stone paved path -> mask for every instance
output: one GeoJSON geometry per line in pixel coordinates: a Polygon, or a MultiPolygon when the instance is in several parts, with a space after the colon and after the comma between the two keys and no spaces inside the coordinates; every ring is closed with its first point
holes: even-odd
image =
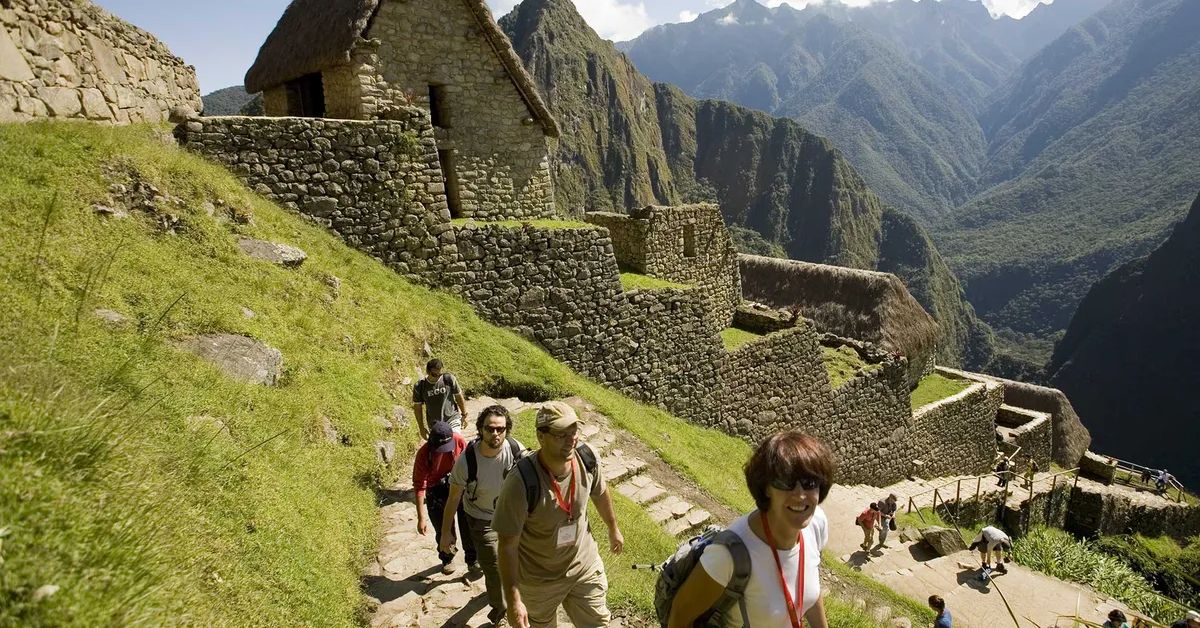
{"type": "MultiPolygon", "coordinates": [[[[364,576],[365,593],[378,604],[371,619],[371,627],[489,626],[486,616],[488,609],[483,579],[467,580],[461,556],[455,559],[456,571],[449,575],[441,574],[432,534],[424,538],[416,532],[417,515],[411,488],[411,478],[407,470],[400,481],[388,491],[380,512],[385,532],[376,560],[369,565],[364,576]]],[[[612,488],[646,508],[651,517],[670,533],[677,536],[696,530],[714,519],[708,509],[691,503],[686,482],[679,476],[661,472],[665,465],[651,465],[641,458],[616,447],[621,442],[637,445],[632,437],[612,427],[608,420],[582,398],[564,399],[576,409],[584,422],[580,436],[601,458],[601,467],[612,488]],[[658,467],[652,475],[651,466],[658,467]]],[[[505,405],[513,414],[538,406],[515,399],[496,400],[486,396],[468,400],[468,416],[474,416],[484,407],[497,403],[505,405]]],[[[469,440],[475,436],[473,423],[464,427],[464,436],[469,440]]],[[[570,627],[569,620],[560,614],[560,625],[570,627]]]]}
{"type": "MultiPolygon", "coordinates": [[[[965,551],[941,558],[920,542],[902,542],[897,531],[890,534],[888,541],[889,548],[876,549],[868,554],[859,548],[862,538],[860,529],[853,525],[854,518],[870,503],[891,492],[898,495],[902,510],[909,496],[959,478],[944,478],[930,481],[912,480],[883,488],[864,486],[834,486],[823,506],[831,524],[829,550],[842,560],[895,590],[920,601],[932,594],[942,595],[953,613],[956,626],[987,628],[1014,626],[1004,602],[1005,598],[1025,627],[1031,619],[1038,626],[1054,626],[1058,616],[1073,614],[1077,607],[1084,618],[1102,620],[1112,608],[1119,608],[1128,614],[1130,609],[1084,586],[1059,580],[1012,563],[1008,565],[1009,573],[998,576],[993,586],[985,586],[977,579],[979,564],[978,553],[965,551]]],[[[918,500],[918,506],[929,506],[932,495],[918,500]]],[[[973,498],[976,481],[971,477],[970,490],[973,498]]],[[[996,492],[995,481],[983,480],[996,492]]],[[[1027,497],[1027,491],[1019,491],[1018,497],[1027,497]]],[[[964,480],[963,497],[968,491],[964,480]]],[[[981,487],[981,492],[988,492],[988,487],[981,487]]]]}

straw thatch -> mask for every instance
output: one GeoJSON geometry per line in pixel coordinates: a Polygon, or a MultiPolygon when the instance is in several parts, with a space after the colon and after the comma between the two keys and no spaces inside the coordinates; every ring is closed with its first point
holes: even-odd
{"type": "MultiPolygon", "coordinates": [[[[349,62],[349,54],[357,40],[366,35],[381,0],[293,0],[263,44],[255,61],[245,77],[245,87],[248,92],[256,93],[302,76],[349,62]]],[[[556,138],[559,134],[558,127],[549,109],[541,97],[532,78],[525,69],[506,36],[496,23],[484,0],[458,0],[468,9],[534,117],[541,125],[546,135],[556,138]]]]}
{"type": "Polygon", "coordinates": [[[886,350],[908,357],[910,366],[909,381],[914,383],[935,351],[941,336],[940,327],[907,290],[899,278],[891,274],[767,257],[739,254],[743,298],[776,307],[796,311],[815,322],[819,328],[838,335],[876,343],[886,350]]]}

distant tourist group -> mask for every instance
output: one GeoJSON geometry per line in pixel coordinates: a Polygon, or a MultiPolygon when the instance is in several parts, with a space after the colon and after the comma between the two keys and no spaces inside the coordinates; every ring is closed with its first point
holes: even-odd
{"type": "MultiPolygon", "coordinates": [[[[579,441],[580,418],[570,405],[555,400],[541,404],[536,415],[537,450],[528,450],[512,436],[514,419],[503,405],[486,406],[474,420],[479,436],[469,444],[460,433],[467,411],[462,387],[436,358],[426,365],[426,376],[413,386],[413,405],[423,443],[414,456],[413,481],[420,534],[427,535],[432,525],[443,573],[452,574],[456,545],[461,545],[470,577],[484,576],[492,625],[508,623],[516,628],[556,626],[559,607],[577,628],[596,628],[610,624],[607,575],[588,521],[589,499],[607,528],[610,552],[618,555],[625,544],[596,452],[579,441]]],[[[757,509],[733,521],[728,529],[691,539],[661,566],[656,601],[661,622],[670,627],[705,625],[824,628],[828,626],[820,593],[819,562],[828,540],[828,524],[820,505],[833,485],[834,457],[824,442],[798,431],[775,433],[759,445],[744,468],[748,488],[757,509]]]]}

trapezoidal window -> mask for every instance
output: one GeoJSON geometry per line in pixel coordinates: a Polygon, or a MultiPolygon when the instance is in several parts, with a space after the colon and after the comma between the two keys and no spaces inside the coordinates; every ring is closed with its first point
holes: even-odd
{"type": "Polygon", "coordinates": [[[685,257],[696,257],[695,234],[695,225],[689,224],[684,226],[683,233],[683,243],[684,251],[683,253],[685,257]]]}
{"type": "Polygon", "coordinates": [[[302,117],[325,117],[325,103],[322,77],[320,73],[311,73],[285,83],[285,87],[287,99],[288,115],[302,117]]]}
{"type": "Polygon", "coordinates": [[[432,125],[436,128],[450,128],[450,119],[447,100],[447,91],[445,85],[439,85],[429,84],[429,102],[431,121],[432,125]]]}
{"type": "Polygon", "coordinates": [[[451,218],[462,218],[462,213],[461,197],[456,169],[456,157],[453,150],[438,150],[439,163],[443,174],[443,183],[451,218]]]}

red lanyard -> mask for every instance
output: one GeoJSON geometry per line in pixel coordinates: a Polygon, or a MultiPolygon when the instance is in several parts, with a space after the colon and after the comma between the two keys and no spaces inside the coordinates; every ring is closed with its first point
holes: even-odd
{"type": "MultiPolygon", "coordinates": [[[[761,520],[771,553],[775,561],[781,587],[789,612],[789,617],[793,628],[799,628],[803,627],[803,621],[787,588],[782,567],[765,512],[761,512],[761,520]]],[[[802,607],[804,602],[805,562],[805,555],[803,531],[801,530],[797,538],[799,549],[798,569],[796,590],[799,603],[802,607]]]]}
{"type": "Polygon", "coordinates": [[[573,519],[573,504],[575,500],[576,492],[576,486],[574,468],[574,455],[569,460],[568,466],[570,478],[569,482],[568,497],[564,502],[561,492],[552,472],[543,464],[539,457],[539,463],[550,478],[554,496],[558,507],[566,513],[569,521],[573,519]]]}

